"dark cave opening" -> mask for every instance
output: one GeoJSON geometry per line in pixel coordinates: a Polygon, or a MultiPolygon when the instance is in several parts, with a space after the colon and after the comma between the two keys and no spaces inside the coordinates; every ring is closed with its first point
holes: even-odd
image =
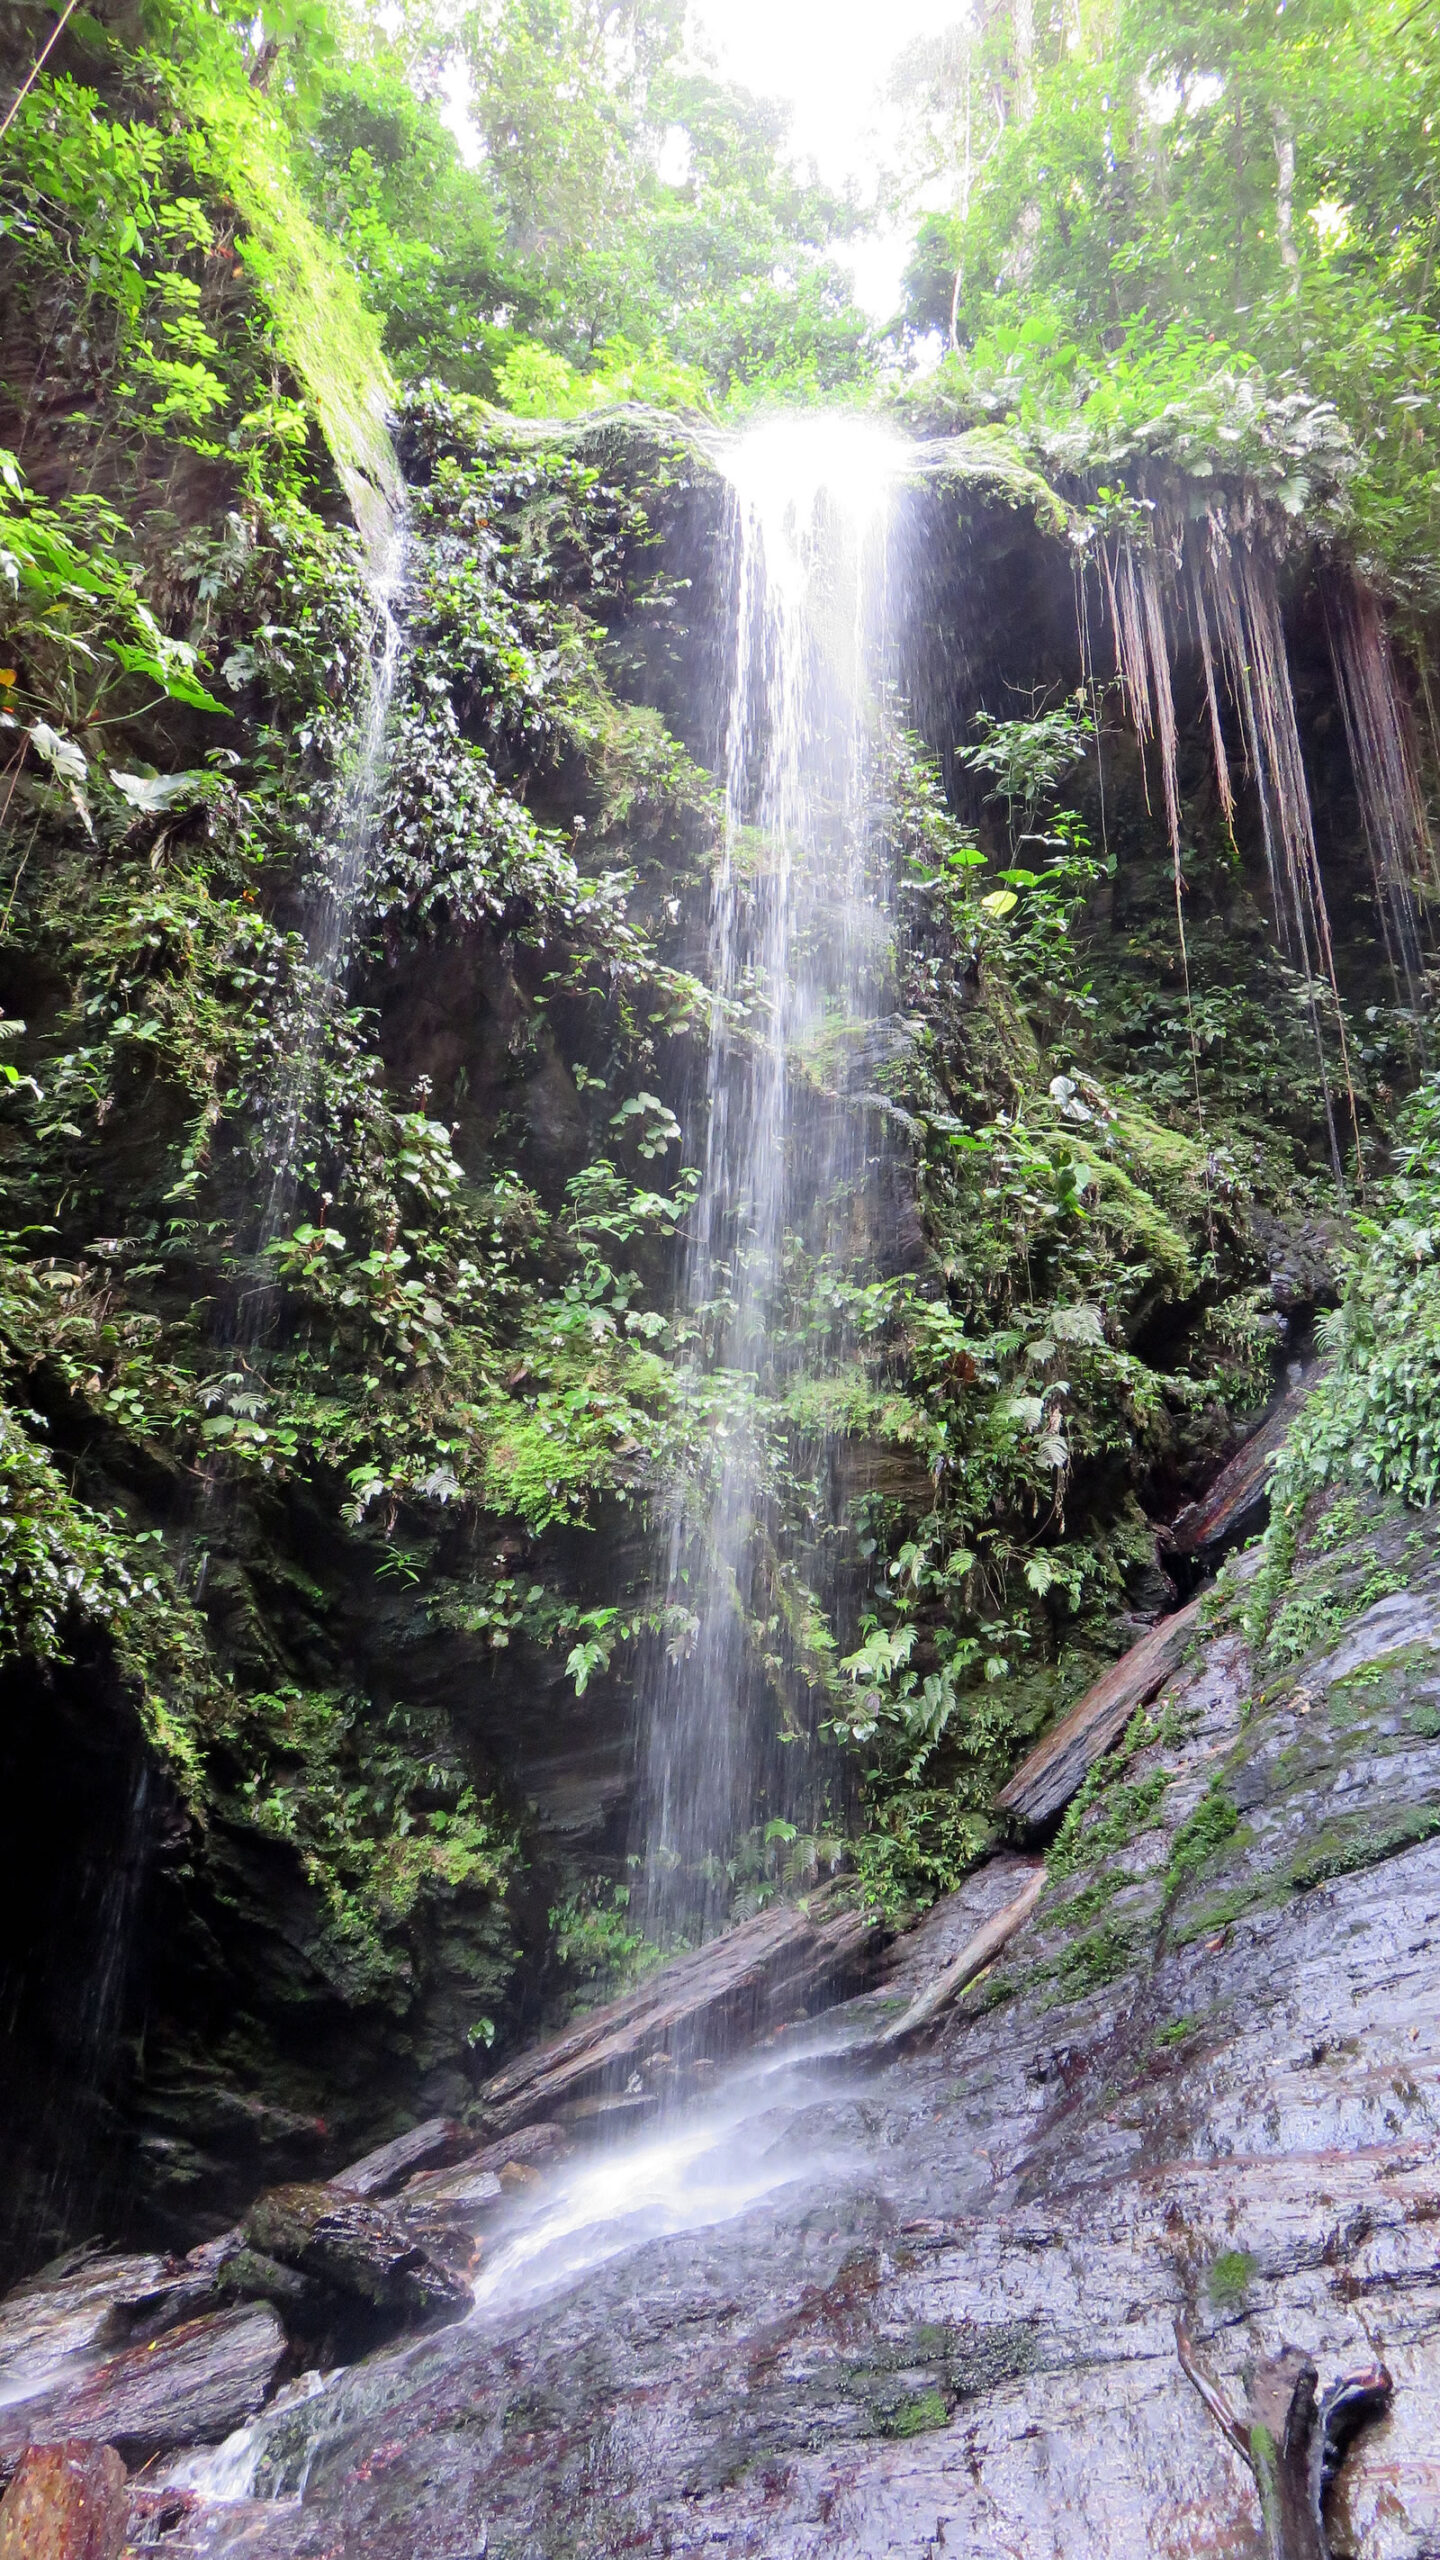
{"type": "Polygon", "coordinates": [[[102,1648],[77,1646],[72,1660],[44,1667],[14,1662],[0,1674],[0,2146],[9,2169],[0,2206],[0,2261],[16,2271],[113,2220],[130,2180],[130,2148],[117,2111],[134,1977],[135,1922],[150,1858],[158,1789],[135,1711],[102,1648]]]}

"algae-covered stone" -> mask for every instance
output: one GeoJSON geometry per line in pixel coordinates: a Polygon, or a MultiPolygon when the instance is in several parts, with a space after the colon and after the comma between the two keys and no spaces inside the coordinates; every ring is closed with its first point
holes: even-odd
{"type": "Polygon", "coordinates": [[[252,2206],[242,2226],[248,2247],[373,2307],[422,2322],[453,2317],[470,2306],[471,2292],[463,2277],[440,2265],[392,2210],[318,2185],[292,2185],[265,2191],[252,2206]]]}

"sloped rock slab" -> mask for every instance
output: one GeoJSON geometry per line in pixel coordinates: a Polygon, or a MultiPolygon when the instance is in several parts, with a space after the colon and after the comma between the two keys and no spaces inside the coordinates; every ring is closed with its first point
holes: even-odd
{"type": "Polygon", "coordinates": [[[1020,1893],[1033,1870],[1033,1859],[1020,1853],[1000,1852],[981,1865],[952,1892],[936,1902],[913,1928],[897,1939],[885,1955],[884,1988],[887,1995],[903,1993],[906,2001],[915,1997],[960,1954],[979,1929],[1020,1893]]]}
{"type": "Polygon", "coordinates": [[[154,2255],[84,2252],[28,2279],[0,2301],[0,2395],[9,2398],[28,2389],[41,2389],[46,2376],[67,2360],[94,2354],[124,2341],[129,2332],[129,2307],[157,2292],[173,2273],[173,2261],[154,2255]]]}
{"type": "Polygon", "coordinates": [[[771,2024],[801,2011],[860,1972],[865,1957],[883,1935],[876,1916],[860,1909],[810,1911],[777,1905],[651,1974],[632,1991],[586,2017],[559,2037],[522,2056],[483,2086],[481,2097],[487,2124],[500,2136],[583,2100],[623,2089],[631,2074],[644,2073],[658,2055],[672,2067],[730,2051],[771,2024]]]}
{"type": "Polygon", "coordinates": [[[15,2457],[29,2445],[63,2439],[112,2444],[132,2464],[178,2446],[218,2441],[260,2409],[287,2349],[284,2331],[270,2306],[254,2304],[187,2322],[145,2343],[133,2346],[37,2398],[0,2411],[0,2461],[15,2457]]]}

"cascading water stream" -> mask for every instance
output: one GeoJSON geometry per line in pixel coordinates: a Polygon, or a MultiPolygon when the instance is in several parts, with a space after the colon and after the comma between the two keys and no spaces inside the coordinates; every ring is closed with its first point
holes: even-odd
{"type": "Polygon", "coordinates": [[[695,1135],[701,1173],[685,1282],[686,1313],[698,1350],[690,1389],[708,1463],[708,1482],[673,1514],[663,1598],[672,1641],[642,1703],[647,1924],[658,1933],[703,1928],[729,1915],[724,1863],[737,1837],[762,1814],[791,1810],[774,1743],[786,1705],[784,1675],[758,1668],[751,1629],[777,1617],[778,1576],[800,1597],[804,1559],[776,1557],[767,1522],[767,1411],[795,1364],[792,1302],[818,1271],[849,1269],[869,1243],[864,1203],[870,1128],[846,1089],[888,979],[886,895],[866,821],[867,706],[882,640],[887,519],[900,446],[862,421],[822,417],[777,420],[740,439],[721,456],[731,504],[733,632],[725,749],[725,823],[710,926],[712,1011],[705,1094],[695,1135]]]}
{"type": "MultiPolygon", "coordinates": [[[[803,1369],[808,1350],[787,1303],[832,1280],[821,1358],[835,1366],[847,1351],[843,1280],[873,1255],[870,1179],[880,1150],[869,1085],[875,1029],[891,992],[888,884],[867,817],[867,761],[884,627],[886,535],[900,446],[857,420],[778,421],[737,442],[722,458],[731,491],[733,636],[725,748],[725,824],[711,916],[712,1025],[696,1147],[701,1169],[683,1292],[699,1351],[689,1388],[714,1456],[702,1499],[674,1510],[663,1598],[688,1629],[644,1702],[648,1905],[651,1926],[695,1930],[729,1917],[724,1858],[757,1807],[779,1801],[774,1742],[783,1701],[756,1674],[747,1626],[777,1568],[798,1577],[814,1560],[769,1552],[763,1413],[803,1369]]],[[[590,2269],[649,2240],[724,2223],[786,2186],[843,2179],[858,2162],[817,2147],[808,2128],[813,2081],[810,2038],[736,2065],[713,2092],[662,2124],[585,2154],[518,2208],[488,2248],[476,2290],[476,2323],[504,2323],[590,2269]]],[[[185,2458],[170,2475],[212,2499],[303,2495],[316,2459],[352,2417],[351,2378],[339,2371],[297,2388],[215,2452],[185,2458]]],[[[371,752],[356,774],[375,770],[383,746],[384,659],[377,673],[371,752]]],[[[378,2386],[360,2368],[352,2387],[363,2399],[378,2386]]],[[[354,830],[363,872],[363,821],[354,830]]]]}
{"type": "MultiPolygon", "coordinates": [[[[368,533],[364,583],[374,623],[362,656],[361,699],[336,781],[330,824],[318,851],[306,922],[306,962],[289,1052],[276,1060],[258,1151],[269,1176],[252,1248],[260,1275],[231,1314],[225,1339],[234,1356],[230,1374],[215,1382],[224,1394],[253,1395],[274,1321],[277,1301],[268,1263],[268,1248],[289,1231],[294,1216],[303,1138],[313,1109],[326,1023],[349,951],[356,908],[370,868],[385,778],[389,721],[405,648],[400,612],[407,564],[408,538],[404,515],[387,513],[368,533]]],[[[198,1598],[208,1569],[208,1546],[201,1542],[192,1568],[198,1598]]],[[[204,1481],[207,1511],[215,1500],[216,1480],[212,1471],[204,1481]]]]}
{"type": "Polygon", "coordinates": [[[717,2229],[782,2198],[833,2196],[872,2175],[873,2163],[846,2120],[845,2103],[860,2084],[845,2067],[845,2033],[836,2038],[821,2024],[733,2065],[704,2100],[621,2141],[590,2147],[516,2197],[487,2232],[473,2309],[462,2326],[399,2344],[380,2359],[296,2377],[263,2412],[218,2446],[182,2455],[166,2466],[165,2482],[220,2505],[247,2500],[303,2500],[315,2473],[343,2447],[356,2421],[406,2397],[434,2353],[469,2352],[478,2339],[504,2354],[506,2339],[537,2310],[613,2260],[632,2257],[653,2243],[717,2229]],[[835,2112],[830,2127],[817,2132],[814,2101],[821,2084],[835,2112]]]}
{"type": "Polygon", "coordinates": [[[275,1086],[264,1138],[272,1175],[257,1245],[261,1252],[284,1231],[295,1204],[297,1150],[312,1097],[325,1016],[347,957],[356,906],[369,869],[384,779],[389,719],[405,645],[398,608],[405,580],[408,542],[404,518],[387,516],[368,549],[365,578],[378,644],[364,651],[361,702],[340,777],[332,823],[318,863],[307,933],[309,971],[296,1048],[275,1086]]]}

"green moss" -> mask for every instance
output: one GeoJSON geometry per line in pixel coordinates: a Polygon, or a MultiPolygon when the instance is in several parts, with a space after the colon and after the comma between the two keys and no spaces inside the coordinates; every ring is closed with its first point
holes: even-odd
{"type": "Polygon", "coordinates": [[[1108,1868],[1080,1891],[1062,1902],[1047,1906],[1045,1915],[1048,1924],[1070,1929],[1086,1926],[1110,1906],[1116,1895],[1134,1883],[1135,1879],[1128,1871],[1108,1868]]]}
{"type": "Polygon", "coordinates": [[[1155,1827],[1162,1818],[1163,1805],[1171,1780],[1168,1772],[1156,1771],[1137,1781],[1125,1781],[1102,1766],[1102,1782],[1086,1800],[1083,1786],[1060,1828],[1049,1861],[1051,1875],[1060,1878],[1115,1856],[1144,1830],[1155,1827]]]}
{"type": "Polygon", "coordinates": [[[1407,1577],[1382,1564],[1372,1563],[1369,1569],[1346,1580],[1317,1572],[1297,1581],[1275,1611],[1265,1640],[1266,1664],[1288,1664],[1299,1660],[1333,1639],[1377,1601],[1408,1588],[1407,1577]]]}
{"type": "Polygon", "coordinates": [[[946,439],[927,464],[929,473],[962,488],[1001,497],[1009,505],[1030,507],[1042,529],[1065,536],[1076,520],[1071,509],[1040,473],[1021,439],[999,426],[980,426],[946,439]]]}
{"type": "Polygon", "coordinates": [[[1169,1934],[1171,1944],[1180,1948],[1227,1929],[1233,1922],[1259,1906],[1267,1897],[1268,1889],[1262,1883],[1236,1885],[1207,1901],[1202,1908],[1172,1927],[1169,1934]]]}
{"type": "Polygon", "coordinates": [[[1187,2041],[1198,2032],[1204,2020],[1196,2015],[1188,2015],[1177,2019],[1157,2030],[1152,2040],[1156,2047],[1166,2049],[1177,2047],[1187,2041]]]}
{"type": "Polygon", "coordinates": [[[949,2423],[950,2408],[943,2394],[938,2389],[930,2389],[903,2403],[897,2408],[887,2408],[877,2413],[877,2430],[883,2436],[903,2439],[944,2427],[949,2423]]]}
{"type": "Polygon", "coordinates": [[[1205,2279],[1206,2292],[1213,2308],[1223,2314],[1240,2308],[1246,2299],[1257,2271],[1257,2262],[1251,2253],[1240,2249],[1230,2249],[1219,2254],[1208,2267],[1205,2279]]]}
{"type": "Polygon", "coordinates": [[[1050,1969],[1053,1982],[1061,1995],[1082,1997],[1112,1981],[1127,1969],[1136,1951],[1132,1930],[1112,1921],[1086,1934],[1069,1947],[1050,1969]]]}
{"type": "Polygon", "coordinates": [[[268,306],[279,351],[303,387],[313,407],[358,521],[378,534],[404,494],[387,421],[396,396],[375,319],[365,307],[354,274],[313,224],[285,164],[285,143],[263,102],[243,88],[196,80],[190,87],[189,104],[210,138],[214,160],[240,211],[245,227],[244,259],[268,306]]]}
{"type": "Polygon", "coordinates": [[[1096,1167],[1093,1186],[1098,1196],[1095,1216],[1116,1236],[1130,1261],[1142,1261],[1180,1293],[1188,1294],[1196,1284],[1195,1262],[1188,1243],[1153,1197],[1117,1163],[1102,1163],[1096,1167]]]}
{"type": "Polygon", "coordinates": [[[1200,1872],[1236,1840],[1240,1827],[1238,1811],[1217,1778],[1199,1803],[1177,1830],[1172,1841],[1166,1879],[1174,1887],[1200,1872]]]}
{"type": "Polygon", "coordinates": [[[1314,1840],[1292,1860],[1286,1879],[1293,1890],[1306,1891],[1325,1881],[1376,1865],[1440,1833],[1440,1807],[1420,1806],[1405,1809],[1390,1820],[1377,1820],[1361,1815],[1325,1824],[1314,1840]]]}

